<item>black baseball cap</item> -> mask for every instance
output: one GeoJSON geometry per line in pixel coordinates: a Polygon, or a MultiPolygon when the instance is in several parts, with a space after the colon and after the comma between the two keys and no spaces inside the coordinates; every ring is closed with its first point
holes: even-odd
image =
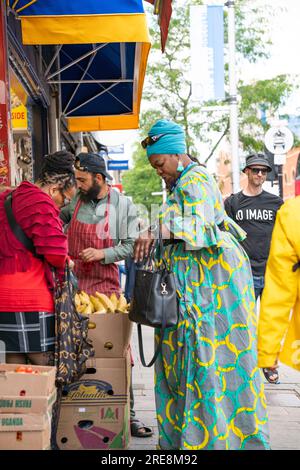
{"type": "Polygon", "coordinates": [[[266,167],[269,173],[270,172],[272,171],[272,168],[267,158],[264,154],[260,153],[256,153],[258,154],[252,154],[247,156],[246,159],[246,164],[243,170],[241,171],[245,172],[246,168],[253,165],[261,165],[266,167]]]}
{"type": "Polygon", "coordinates": [[[82,152],[76,156],[75,163],[75,169],[82,171],[86,171],[92,173],[97,173],[101,174],[107,178],[108,180],[112,180],[112,178],[107,171],[105,161],[103,157],[97,154],[91,153],[86,153],[82,152]]]}

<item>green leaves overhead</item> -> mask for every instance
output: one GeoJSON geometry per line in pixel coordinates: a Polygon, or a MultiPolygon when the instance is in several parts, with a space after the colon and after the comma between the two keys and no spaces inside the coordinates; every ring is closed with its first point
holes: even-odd
{"type": "MultiPolygon", "coordinates": [[[[150,25],[150,32],[153,44],[147,69],[140,124],[142,138],[158,118],[165,118],[174,120],[182,125],[186,131],[188,152],[204,163],[212,154],[220,137],[212,138],[211,130],[225,135],[228,130],[228,115],[221,116],[214,113],[202,113],[200,104],[192,102],[191,96],[190,61],[189,5],[202,5],[202,1],[185,0],[183,7],[174,0],[173,11],[165,54],[160,53],[160,32],[155,17],[150,25]],[[208,142],[210,150],[204,155],[199,155],[197,148],[200,142],[208,142]]],[[[293,88],[287,76],[282,75],[271,80],[261,80],[247,85],[240,80],[238,87],[239,103],[239,130],[240,142],[246,151],[263,150],[263,136],[268,126],[261,118],[261,111],[265,110],[271,116],[284,104],[293,88]]],[[[246,60],[252,64],[269,56],[269,46],[271,42],[269,35],[269,22],[274,12],[271,8],[257,8],[254,2],[247,0],[236,0],[236,44],[238,65],[246,60]]],[[[149,164],[143,148],[137,148],[134,155],[135,166],[133,170],[126,173],[122,179],[126,192],[133,196],[134,201],[148,205],[161,201],[161,197],[150,194],[161,189],[161,182],[149,164]]],[[[227,16],[225,7],[225,63],[227,59],[227,16]]],[[[208,102],[203,105],[215,105],[220,103],[208,102]]]]}

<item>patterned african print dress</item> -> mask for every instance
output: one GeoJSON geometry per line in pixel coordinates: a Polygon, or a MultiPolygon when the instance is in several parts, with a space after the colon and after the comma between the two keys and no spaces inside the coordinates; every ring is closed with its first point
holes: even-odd
{"type": "MultiPolygon", "coordinates": [[[[268,423],[262,373],[257,366],[256,321],[254,293],[249,259],[237,241],[245,238],[245,234],[225,213],[221,196],[215,181],[203,167],[193,164],[183,172],[161,213],[161,222],[183,243],[169,244],[165,249],[164,258],[176,276],[179,301],[179,319],[177,327],[167,329],[164,336],[162,350],[155,364],[155,390],[160,449],[214,450],[221,449],[269,449],[268,423]]],[[[160,333],[156,329],[156,341],[160,333]]]]}

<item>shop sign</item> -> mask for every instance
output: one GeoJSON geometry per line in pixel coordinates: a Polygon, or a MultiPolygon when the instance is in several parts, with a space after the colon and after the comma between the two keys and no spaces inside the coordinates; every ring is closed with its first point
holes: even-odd
{"type": "Polygon", "coordinates": [[[118,170],[120,171],[129,169],[129,164],[128,160],[108,160],[107,165],[107,167],[109,171],[118,170]]]}
{"type": "Polygon", "coordinates": [[[28,129],[27,108],[22,104],[21,103],[18,107],[12,108],[12,128],[15,129],[28,129]]]}

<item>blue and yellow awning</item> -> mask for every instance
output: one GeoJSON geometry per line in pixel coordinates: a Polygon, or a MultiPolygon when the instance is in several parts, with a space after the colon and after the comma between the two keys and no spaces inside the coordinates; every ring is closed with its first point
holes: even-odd
{"type": "Polygon", "coordinates": [[[37,44],[41,45],[56,44],[68,44],[114,42],[149,42],[148,30],[142,0],[22,0],[10,0],[9,4],[21,18],[22,27],[23,43],[28,45],[37,44]]]}
{"type": "Polygon", "coordinates": [[[31,0],[9,0],[9,6],[14,9],[21,19],[23,44],[57,45],[55,52],[48,64],[46,78],[48,82],[59,85],[61,90],[62,113],[67,118],[69,131],[82,131],[138,128],[139,113],[143,84],[150,44],[149,35],[142,0],[31,0]]]}

